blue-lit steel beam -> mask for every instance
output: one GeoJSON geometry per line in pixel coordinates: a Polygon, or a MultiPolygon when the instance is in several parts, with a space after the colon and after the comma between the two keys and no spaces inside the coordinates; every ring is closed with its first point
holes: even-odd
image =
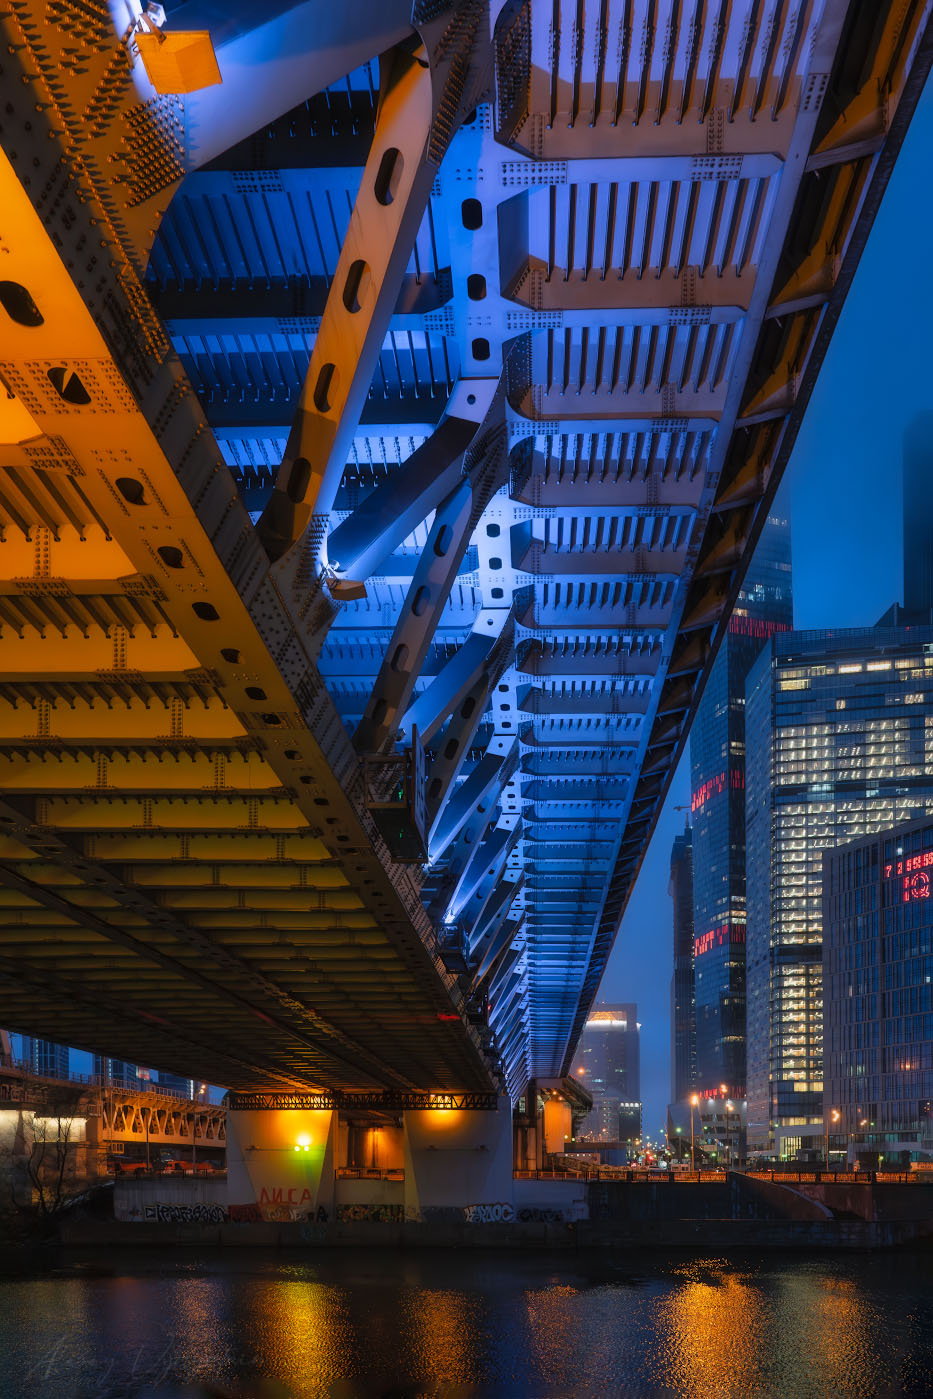
{"type": "Polygon", "coordinates": [[[465,380],[458,384],[434,433],[383,485],[372,491],[353,514],[331,531],[328,542],[329,562],[335,573],[328,585],[335,597],[352,597],[408,534],[454,489],[463,472],[463,459],[491,406],[498,382],[493,380],[465,380]]]}
{"type": "Polygon", "coordinates": [[[483,12],[469,10],[463,23],[434,18],[423,26],[424,41],[411,51],[395,47],[381,65],[381,87],[373,142],[342,248],[276,484],[258,528],[271,559],[282,559],[304,535],[313,512],[324,518],[332,507],[409,258],[439,164],[469,97],[471,52],[483,12]]]}

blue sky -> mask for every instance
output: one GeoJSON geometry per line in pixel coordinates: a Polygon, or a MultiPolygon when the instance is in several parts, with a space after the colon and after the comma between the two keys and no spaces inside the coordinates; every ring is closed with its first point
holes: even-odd
{"type": "MultiPolygon", "coordinates": [[[[933,285],[922,269],[933,217],[929,159],[933,144],[933,86],[928,84],[902,149],[839,322],[781,488],[780,504],[790,512],[793,540],[795,622],[798,629],[871,625],[894,600],[901,600],[901,437],[912,416],[933,406],[929,328],[933,320],[933,285]]],[[[664,1122],[669,1092],[669,988],[671,969],[672,919],[667,887],[671,844],[684,823],[684,813],[673,808],[689,803],[689,767],[681,762],[631,899],[599,993],[604,1000],[636,1000],[642,1027],[642,1089],[645,1131],[655,1137],[664,1122]]]]}

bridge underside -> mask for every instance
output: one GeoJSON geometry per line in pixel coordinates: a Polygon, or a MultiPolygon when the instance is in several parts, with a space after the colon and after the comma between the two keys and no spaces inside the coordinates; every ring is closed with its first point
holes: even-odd
{"type": "Polygon", "coordinates": [[[170,8],[166,34],[125,34],[103,2],[8,0],[0,9],[0,377],[0,1023],[242,1089],[510,1090],[567,1069],[701,691],[931,59],[930,2],[603,0],[600,5],[493,3],[265,7],[229,4],[214,35],[221,84],[171,57],[195,7],[170,8]]]}

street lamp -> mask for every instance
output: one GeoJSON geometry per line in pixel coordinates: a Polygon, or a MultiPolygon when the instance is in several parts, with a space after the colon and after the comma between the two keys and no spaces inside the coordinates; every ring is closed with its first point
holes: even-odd
{"type": "Polygon", "coordinates": [[[693,1108],[699,1104],[698,1095],[694,1094],[691,1098],[691,1170],[695,1170],[694,1122],[694,1115],[693,1108]]]}
{"type": "Polygon", "coordinates": [[[827,1171],[829,1167],[829,1128],[830,1121],[835,1125],[840,1119],[840,1112],[836,1109],[832,1109],[829,1114],[825,1119],[825,1160],[827,1171]]]}

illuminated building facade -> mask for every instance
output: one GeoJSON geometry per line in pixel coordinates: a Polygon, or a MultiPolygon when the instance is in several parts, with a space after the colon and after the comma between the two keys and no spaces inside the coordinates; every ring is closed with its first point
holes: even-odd
{"type": "Polygon", "coordinates": [[[933,812],[933,625],[790,633],[774,637],[749,675],[746,712],[747,765],[748,995],[748,1149],[778,1149],[783,1155],[821,1136],[823,1126],[822,852],[933,812]]]}
{"type": "Polygon", "coordinates": [[[598,1136],[610,1140],[624,1140],[620,1132],[624,1124],[627,1137],[633,1135],[634,1109],[638,1109],[638,1130],[634,1135],[640,1136],[640,1031],[635,1003],[599,1004],[586,1021],[573,1069],[593,1097],[593,1107],[581,1126],[580,1135],[598,1136]]]}
{"type": "Polygon", "coordinates": [[[745,1096],[745,935],[746,908],[745,833],[745,684],[749,670],[769,638],[792,627],[790,528],[787,520],[772,513],[763,529],[725,638],[715,662],[694,723],[690,739],[693,840],[693,886],[695,1033],[695,1090],[706,1097],[722,1092],[722,1084],[736,1101],[745,1096]]]}
{"type": "Polygon", "coordinates": [[[854,1156],[864,1149],[888,1157],[908,1151],[913,1157],[933,1151],[933,822],[929,819],[897,826],[827,853],[823,867],[823,943],[825,1111],[839,1111],[838,1133],[844,1133],[854,1156]]]}
{"type": "Polygon", "coordinates": [[[669,889],[673,907],[673,970],[671,984],[671,1103],[677,1103],[693,1092],[695,1077],[694,931],[693,904],[693,862],[692,831],[689,825],[675,838],[671,852],[669,889]]]}

